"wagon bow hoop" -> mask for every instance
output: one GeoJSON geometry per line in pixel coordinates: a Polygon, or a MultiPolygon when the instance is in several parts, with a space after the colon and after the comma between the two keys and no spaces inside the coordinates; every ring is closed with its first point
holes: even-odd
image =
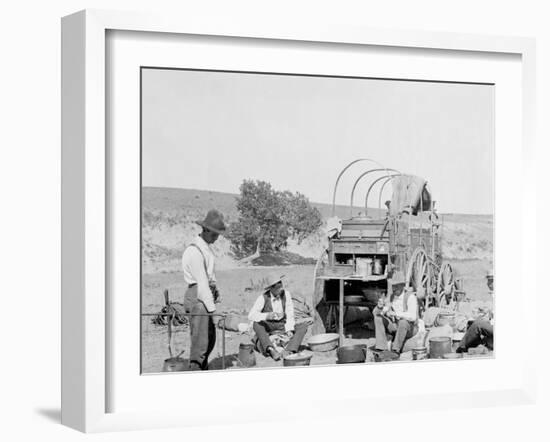
{"type": "Polygon", "coordinates": [[[337,178],[333,189],[332,208],[332,215],[330,216],[335,216],[336,195],[339,182],[344,173],[353,165],[359,162],[364,161],[369,161],[375,164],[384,170],[389,170],[378,162],[372,159],[368,158],[361,158],[355,160],[351,162],[342,169],[337,178]]]}
{"type": "Polygon", "coordinates": [[[398,170],[389,168],[379,168],[375,169],[372,169],[368,170],[360,175],[356,180],[352,188],[350,200],[350,214],[352,218],[353,216],[353,204],[354,194],[357,186],[360,180],[364,177],[372,173],[377,172],[385,171],[386,173],[386,178],[391,179],[392,175],[388,172],[393,172],[397,174],[401,174],[398,170]]]}

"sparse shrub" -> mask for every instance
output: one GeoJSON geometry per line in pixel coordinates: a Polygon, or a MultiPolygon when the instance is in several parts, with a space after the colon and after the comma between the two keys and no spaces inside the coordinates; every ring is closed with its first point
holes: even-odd
{"type": "Polygon", "coordinates": [[[288,239],[292,237],[301,240],[321,226],[322,222],[321,215],[317,209],[312,207],[307,198],[298,192],[294,193],[287,191],[281,192],[272,188],[271,184],[264,181],[244,180],[240,187],[240,195],[237,199],[238,220],[230,224],[227,236],[232,244],[232,249],[237,257],[251,255],[259,247],[260,252],[267,252],[280,251],[286,247],[288,239]]]}

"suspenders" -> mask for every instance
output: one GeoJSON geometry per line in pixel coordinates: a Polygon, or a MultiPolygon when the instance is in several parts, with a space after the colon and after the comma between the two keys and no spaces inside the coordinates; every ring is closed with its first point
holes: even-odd
{"type": "Polygon", "coordinates": [[[200,247],[197,244],[193,243],[192,243],[188,246],[191,247],[195,247],[200,253],[203,259],[203,261],[205,272],[210,283],[210,280],[207,267],[206,258],[203,253],[203,252],[200,247]]]}

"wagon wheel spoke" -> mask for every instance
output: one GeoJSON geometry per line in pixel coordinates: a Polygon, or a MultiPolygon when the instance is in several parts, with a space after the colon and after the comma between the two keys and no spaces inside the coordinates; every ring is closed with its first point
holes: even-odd
{"type": "Polygon", "coordinates": [[[454,274],[451,266],[449,263],[445,263],[441,269],[438,276],[437,291],[438,299],[440,304],[444,303],[448,304],[453,301],[456,301],[456,296],[454,282],[454,274]]]}
{"type": "Polygon", "coordinates": [[[427,286],[428,279],[429,277],[428,268],[428,264],[426,260],[423,260],[422,265],[420,272],[421,278],[422,276],[421,282],[422,280],[422,286],[428,287],[427,286]]]}
{"type": "Polygon", "coordinates": [[[423,292],[424,294],[424,300],[422,301],[424,305],[429,306],[431,301],[434,299],[431,290],[432,281],[431,280],[431,264],[425,251],[421,248],[416,248],[412,254],[409,261],[407,273],[407,283],[416,293],[423,292]]]}

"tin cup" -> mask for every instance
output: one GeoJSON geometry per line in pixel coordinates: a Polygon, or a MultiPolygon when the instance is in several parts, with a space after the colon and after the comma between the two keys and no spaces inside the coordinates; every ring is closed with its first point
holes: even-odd
{"type": "Polygon", "coordinates": [[[415,360],[423,360],[428,358],[428,351],[427,347],[417,347],[419,348],[414,348],[412,351],[412,359],[415,360]]]}

